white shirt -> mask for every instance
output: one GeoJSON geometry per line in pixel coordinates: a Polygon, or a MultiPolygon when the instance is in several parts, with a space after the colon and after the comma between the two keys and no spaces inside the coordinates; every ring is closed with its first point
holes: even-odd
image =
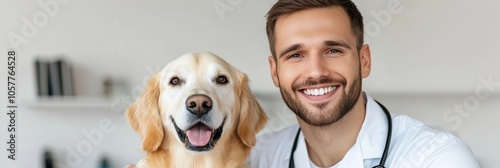
{"type": "MultiPolygon", "coordinates": [[[[474,155],[468,146],[455,136],[449,133],[440,131],[426,126],[420,122],[405,115],[396,115],[392,114],[392,137],[385,167],[391,168],[478,168],[479,166],[474,155]]],[[[379,164],[385,145],[388,130],[386,117],[382,109],[371,97],[366,94],[367,101],[365,118],[355,143],[346,154],[342,160],[333,167],[341,168],[370,168],[379,164]]],[[[290,155],[294,139],[297,133],[299,126],[296,124],[280,131],[261,135],[257,139],[257,144],[252,150],[248,161],[252,168],[285,168],[289,167],[289,163],[290,155]]],[[[295,168],[311,168],[315,165],[310,161],[302,132],[301,131],[296,150],[294,154],[295,168]]]]}

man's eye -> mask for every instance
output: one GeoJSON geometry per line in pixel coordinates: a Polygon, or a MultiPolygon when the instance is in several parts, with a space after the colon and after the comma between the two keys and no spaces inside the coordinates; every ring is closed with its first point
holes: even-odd
{"type": "Polygon", "coordinates": [[[341,53],[343,52],[337,49],[332,49],[328,51],[327,54],[334,54],[341,53]]]}
{"type": "Polygon", "coordinates": [[[178,77],[174,77],[170,80],[169,84],[170,82],[170,85],[174,85],[173,86],[180,84],[180,79],[178,77]]]}
{"type": "Polygon", "coordinates": [[[288,59],[293,58],[299,58],[302,56],[299,54],[293,54],[289,56],[288,59]]]}
{"type": "Polygon", "coordinates": [[[221,84],[225,84],[229,82],[227,78],[225,76],[221,75],[217,77],[216,82],[216,83],[221,84]]]}

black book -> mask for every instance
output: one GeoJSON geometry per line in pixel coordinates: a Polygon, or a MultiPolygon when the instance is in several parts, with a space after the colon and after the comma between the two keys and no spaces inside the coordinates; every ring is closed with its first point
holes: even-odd
{"type": "Polygon", "coordinates": [[[51,92],[50,86],[49,75],[49,69],[48,62],[40,59],[37,59],[35,62],[35,73],[37,82],[38,96],[49,96],[51,92]]]}
{"type": "Polygon", "coordinates": [[[63,61],[61,60],[57,60],[55,61],[50,63],[49,66],[49,75],[50,81],[51,95],[54,96],[62,96],[62,88],[61,65],[63,61]]]}

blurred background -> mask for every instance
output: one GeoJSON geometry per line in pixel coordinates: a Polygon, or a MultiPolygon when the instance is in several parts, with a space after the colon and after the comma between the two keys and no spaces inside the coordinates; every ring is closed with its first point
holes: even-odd
{"type": "MultiPolygon", "coordinates": [[[[270,54],[265,29],[265,14],[275,1],[250,0],[105,0],[0,0],[0,49],[4,56],[0,64],[1,79],[7,79],[7,51],[14,48],[17,52],[16,75],[17,98],[15,162],[8,158],[10,116],[6,114],[9,101],[0,104],[4,110],[0,116],[0,167],[43,168],[46,158],[53,160],[55,167],[63,168],[70,167],[88,168],[105,167],[120,168],[137,161],[144,156],[140,148],[140,138],[130,127],[123,115],[126,108],[141,93],[147,79],[153,74],[161,70],[168,62],[185,53],[212,51],[250,76],[252,88],[270,117],[270,121],[263,132],[276,131],[296,122],[294,116],[284,104],[270,77],[267,58],[270,54]]],[[[364,16],[365,26],[365,40],[371,46],[372,58],[372,73],[363,83],[364,91],[385,104],[392,113],[408,115],[436,128],[452,132],[464,140],[474,152],[482,167],[495,167],[500,164],[496,152],[500,150],[500,135],[496,129],[500,128],[500,73],[500,55],[497,48],[500,43],[499,1],[487,0],[470,1],[460,0],[390,0],[368,1],[354,0],[364,16]]],[[[0,93],[6,101],[8,92],[6,80],[0,83],[0,93]]]]}

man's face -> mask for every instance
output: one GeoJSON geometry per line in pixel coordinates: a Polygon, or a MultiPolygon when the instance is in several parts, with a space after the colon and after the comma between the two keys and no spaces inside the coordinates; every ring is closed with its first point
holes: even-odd
{"type": "Polygon", "coordinates": [[[339,120],[352,109],[359,99],[361,91],[361,80],[370,74],[370,54],[368,45],[364,45],[358,54],[356,46],[356,39],[352,32],[348,14],[340,7],[333,8],[321,8],[305,10],[282,16],[277,20],[275,28],[275,48],[277,59],[270,56],[269,61],[274,84],[279,87],[283,98],[290,109],[296,113],[302,120],[311,125],[320,126],[332,124],[339,120]]]}

